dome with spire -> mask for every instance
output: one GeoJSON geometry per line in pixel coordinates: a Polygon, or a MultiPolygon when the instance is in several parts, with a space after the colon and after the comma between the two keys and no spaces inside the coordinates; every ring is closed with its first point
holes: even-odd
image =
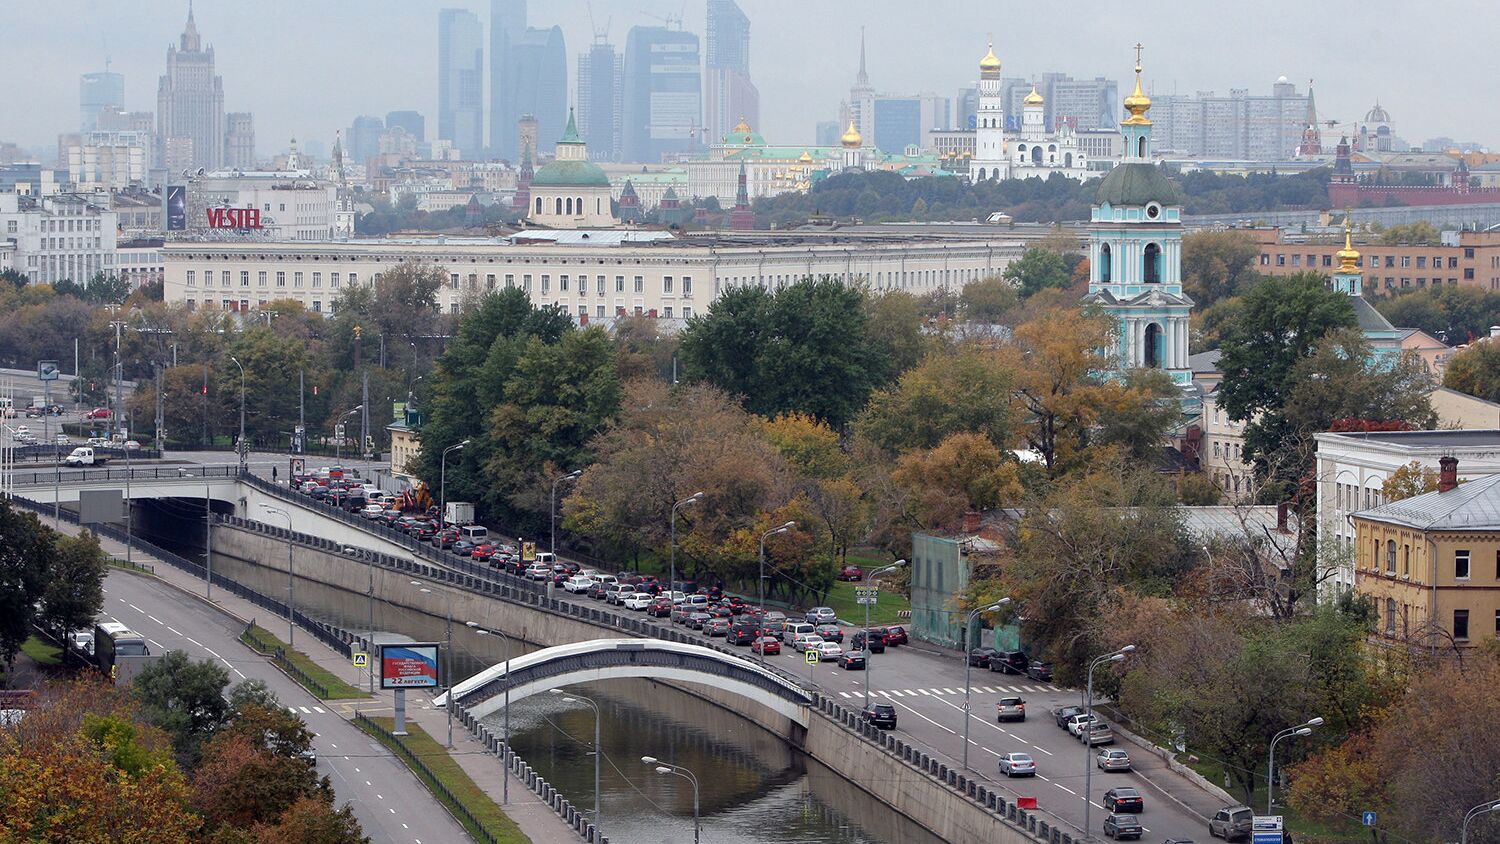
{"type": "Polygon", "coordinates": [[[856,127],[854,122],[851,120],[845,132],[840,139],[842,146],[846,148],[860,148],[863,144],[862,136],[856,127]]]}
{"type": "Polygon", "coordinates": [[[754,131],[745,118],[741,117],[738,123],[723,140],[726,145],[747,146],[766,146],[766,141],[762,135],[754,131]]]}
{"type": "Polygon", "coordinates": [[[1146,117],[1146,113],[1151,107],[1153,101],[1144,93],[1141,82],[1142,66],[1138,63],[1135,67],[1136,80],[1133,93],[1125,98],[1124,106],[1132,115],[1123,122],[1130,125],[1150,125],[1151,121],[1146,117]]]}
{"type": "Polygon", "coordinates": [[[1000,60],[994,52],[992,43],[990,43],[987,53],[981,60],[979,64],[979,68],[982,76],[988,78],[998,78],[1001,71],[1002,65],[1000,60]]]}
{"type": "Polygon", "coordinates": [[[1389,114],[1377,101],[1373,107],[1366,113],[1365,120],[1366,123],[1387,123],[1391,122],[1389,114]]]}
{"type": "Polygon", "coordinates": [[[1044,105],[1044,99],[1042,95],[1036,90],[1035,85],[1033,85],[1029,94],[1023,100],[1024,105],[1044,105]]]}
{"type": "Polygon", "coordinates": [[[601,168],[587,160],[586,145],[578,134],[574,114],[570,108],[568,123],[562,138],[558,141],[554,160],[537,169],[531,183],[533,187],[562,186],[593,186],[608,187],[610,183],[607,176],[601,168]]]}
{"type": "Polygon", "coordinates": [[[1358,262],[1362,254],[1352,246],[1352,223],[1349,215],[1346,211],[1344,224],[1345,242],[1344,247],[1336,252],[1336,257],[1340,263],[1338,273],[1360,273],[1358,262]]]}

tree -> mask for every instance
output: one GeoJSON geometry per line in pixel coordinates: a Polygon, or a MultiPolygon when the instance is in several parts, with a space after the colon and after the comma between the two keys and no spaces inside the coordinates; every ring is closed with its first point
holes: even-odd
{"type": "Polygon", "coordinates": [[[919,365],[901,375],[897,383],[875,392],[854,426],[857,431],[885,449],[898,453],[933,448],[952,434],[971,431],[987,437],[998,448],[1010,448],[1018,421],[1010,400],[1014,381],[1005,355],[970,346],[953,353],[935,351],[928,354],[919,365]]]}
{"type": "Polygon", "coordinates": [[[329,801],[304,796],[282,813],[276,824],[258,823],[251,830],[255,841],[267,844],[359,844],[367,844],[371,840],[364,835],[349,803],[336,811],[329,801]]]}
{"type": "Polygon", "coordinates": [[[682,333],[680,349],[685,371],[691,378],[705,381],[734,396],[747,397],[759,386],[758,360],[770,329],[768,317],[774,295],[762,286],[743,286],[725,291],[713,302],[708,312],[695,315],[682,333]]]}
{"type": "Polygon", "coordinates": [[[83,298],[91,302],[102,304],[122,304],[130,294],[131,290],[129,282],[119,276],[99,270],[88,281],[83,290],[83,298]]]}
{"type": "Polygon", "coordinates": [[[1107,396],[1121,389],[1098,376],[1109,369],[1112,362],[1098,350],[1114,347],[1114,321],[1106,315],[1072,309],[1050,309],[1016,328],[1013,342],[1002,350],[1015,383],[1012,393],[1017,416],[1024,420],[1022,435],[1029,446],[1041,456],[1049,476],[1054,474],[1078,456],[1087,445],[1087,435],[1099,420],[1107,396]]]}
{"type": "Polygon", "coordinates": [[[1453,345],[1473,342],[1475,338],[1487,337],[1490,327],[1500,321],[1500,294],[1491,291],[1470,287],[1436,285],[1423,289],[1412,290],[1378,300],[1375,305],[1393,325],[1421,329],[1441,341],[1453,345]]]}
{"type": "Polygon", "coordinates": [[[865,304],[868,314],[868,335],[871,343],[889,363],[889,375],[894,377],[916,365],[921,358],[928,343],[923,334],[923,321],[920,302],[915,296],[903,290],[889,290],[882,293],[872,293],[866,297],[865,304]]]}
{"type": "Polygon", "coordinates": [[[8,500],[0,499],[0,655],[9,667],[21,645],[30,635],[38,604],[45,595],[57,552],[50,530],[41,524],[35,515],[15,509],[8,500]]]}
{"type": "Polygon", "coordinates": [[[1389,502],[1397,501],[1438,490],[1439,475],[1437,471],[1424,467],[1416,461],[1397,467],[1382,484],[1381,489],[1382,500],[1389,502]]]}
{"type": "Polygon", "coordinates": [[[192,804],[203,816],[210,828],[226,826],[247,828],[261,819],[278,818],[300,799],[311,798],[325,803],[331,800],[331,787],[326,778],[320,779],[315,769],[306,759],[275,755],[259,747],[242,733],[230,732],[216,737],[204,747],[202,762],[196,767],[192,783],[192,804]]]}
{"type": "Polygon", "coordinates": [[[838,434],[825,424],[806,414],[791,413],[768,419],[756,417],[751,423],[752,429],[774,447],[789,464],[800,473],[810,478],[833,478],[843,474],[848,467],[848,461],[841,448],[838,434]]]}
{"type": "Polygon", "coordinates": [[[1441,234],[1435,226],[1425,221],[1419,221],[1414,223],[1393,225],[1382,232],[1380,240],[1383,245],[1412,245],[1435,246],[1441,245],[1442,241],[1441,234]]]}
{"type": "Polygon", "coordinates": [[[960,297],[964,316],[967,320],[980,323],[999,323],[1004,315],[1018,304],[1021,297],[1015,285],[1006,279],[998,276],[990,276],[985,278],[964,284],[960,297]]]}
{"type": "Polygon", "coordinates": [[[1257,269],[1260,251],[1255,239],[1247,232],[1239,230],[1215,230],[1207,229],[1184,235],[1182,242],[1181,271],[1184,289],[1201,309],[1206,309],[1223,300],[1241,295],[1260,278],[1257,269]]]}
{"type": "Polygon", "coordinates": [[[1475,343],[1450,359],[1444,372],[1443,383],[1448,388],[1491,401],[1500,401],[1500,344],[1486,341],[1475,343]]]}
{"type": "Polygon", "coordinates": [[[1061,255],[1049,249],[1038,247],[1031,247],[1024,252],[1021,257],[1007,266],[1002,276],[1018,288],[1022,297],[1027,297],[1047,288],[1067,288],[1072,283],[1070,270],[1061,255]]]}
{"type": "Polygon", "coordinates": [[[38,611],[38,623],[54,632],[60,640],[68,631],[91,628],[103,605],[103,582],[108,566],[108,555],[103,552],[96,537],[89,532],[74,537],[55,534],[56,551],[38,611]]]}
{"type": "Polygon", "coordinates": [[[213,661],[192,661],[183,651],[170,651],[160,661],[147,665],[134,678],[133,692],[145,721],[163,729],[171,736],[174,749],[180,758],[190,763],[198,758],[202,744],[226,723],[230,711],[222,693],[228,684],[227,670],[213,661]]]}
{"type": "Polygon", "coordinates": [[[1103,408],[1098,440],[1101,444],[1118,446],[1128,458],[1142,464],[1153,465],[1160,459],[1163,446],[1171,432],[1181,424],[1182,412],[1180,401],[1181,393],[1169,374],[1157,369],[1138,369],[1127,372],[1119,385],[1122,389],[1104,391],[1102,398],[1108,400],[1103,408]]]}
{"type": "Polygon", "coordinates": [[[949,436],[932,449],[911,452],[901,457],[892,473],[892,481],[908,495],[907,515],[913,525],[925,530],[948,528],[957,524],[966,511],[991,509],[1015,503],[1021,496],[1022,490],[1017,463],[981,434],[961,432],[949,436]]]}

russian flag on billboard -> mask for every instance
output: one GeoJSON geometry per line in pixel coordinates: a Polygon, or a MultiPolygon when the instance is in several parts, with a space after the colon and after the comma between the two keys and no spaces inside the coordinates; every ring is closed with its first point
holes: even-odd
{"type": "Polygon", "coordinates": [[[434,645],[389,645],[382,648],[382,688],[438,687],[438,647],[434,645]]]}

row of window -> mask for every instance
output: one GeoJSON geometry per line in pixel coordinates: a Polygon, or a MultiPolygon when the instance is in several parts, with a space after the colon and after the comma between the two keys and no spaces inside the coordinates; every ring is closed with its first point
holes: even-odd
{"type": "Polygon", "coordinates": [[[1379,488],[1366,488],[1362,489],[1356,485],[1339,483],[1336,486],[1336,509],[1343,511],[1366,510],[1383,505],[1385,500],[1379,488]]]}
{"type": "MultiPolygon", "coordinates": [[[[51,233],[101,231],[101,221],[96,218],[73,220],[43,219],[41,231],[51,233]]],[[[14,227],[9,230],[14,233],[14,227]]]]}
{"type": "MultiPolygon", "coordinates": [[[[1429,257],[1424,255],[1390,255],[1380,256],[1372,254],[1364,254],[1356,262],[1357,266],[1374,268],[1382,266],[1381,259],[1385,268],[1412,268],[1414,259],[1416,269],[1426,269],[1429,265],[1429,257]]],[[[1303,255],[1298,253],[1277,253],[1274,257],[1275,266],[1304,267],[1303,255]]],[[[1333,253],[1319,255],[1308,252],[1305,262],[1305,267],[1334,267],[1333,253]]],[[[1444,267],[1445,257],[1435,255],[1430,258],[1430,268],[1439,269],[1444,267]]],[[[1460,259],[1456,256],[1447,256],[1446,267],[1452,269],[1458,268],[1460,259]]],[[[1264,266],[1272,264],[1272,255],[1263,252],[1260,256],[1260,264],[1264,266]]],[[[1465,258],[1473,258],[1472,249],[1467,249],[1465,258]]]]}
{"type": "MultiPolygon", "coordinates": [[[[1392,637],[1396,637],[1399,617],[1402,637],[1411,636],[1411,622],[1413,607],[1408,604],[1399,604],[1394,598],[1387,598],[1385,604],[1385,635],[1392,637]]],[[[1467,641],[1470,637],[1470,609],[1455,609],[1453,613],[1452,632],[1454,639],[1458,641],[1467,641]]],[[[1496,635],[1500,637],[1500,610],[1495,610],[1494,629],[1496,635]]]]}
{"type": "MultiPolygon", "coordinates": [[[[1385,540],[1384,545],[1378,537],[1372,540],[1372,552],[1369,569],[1373,573],[1380,571],[1380,560],[1384,559],[1384,573],[1389,576],[1397,576],[1398,561],[1402,577],[1411,576],[1411,545],[1407,543],[1398,544],[1394,539],[1385,540]]],[[[1457,549],[1453,552],[1452,569],[1454,579],[1464,581],[1471,580],[1473,560],[1473,555],[1470,549],[1457,549]]],[[[1495,579],[1500,582],[1500,549],[1495,554],[1495,579]]]]}
{"type": "MultiPolygon", "coordinates": [[[[614,310],[615,317],[624,317],[631,313],[637,316],[646,316],[670,319],[679,318],[672,307],[668,306],[663,308],[660,314],[654,309],[648,311],[641,305],[634,306],[633,310],[627,310],[626,306],[615,305],[614,310]]],[[[250,299],[221,299],[220,304],[221,310],[235,312],[249,312],[251,308],[250,299]]],[[[607,317],[606,304],[597,304],[594,308],[593,318],[602,319],[607,317]]],[[[587,305],[579,304],[576,312],[579,322],[590,317],[587,305]]],[[[324,313],[324,304],[322,300],[314,300],[310,303],[312,312],[324,313]]],[[[693,318],[693,311],[691,307],[681,307],[680,318],[686,320],[693,318]]],[[[198,304],[196,298],[188,298],[184,301],[189,310],[195,310],[198,304]]],[[[330,300],[327,304],[327,313],[331,315],[336,312],[336,302],[330,300]]],[[[261,298],[258,302],[258,307],[265,307],[268,301],[261,298]]],[[[205,299],[203,303],[206,307],[212,305],[212,299],[205,299]]],[[[561,307],[566,311],[568,306],[564,302],[561,307]]],[[[458,306],[455,302],[451,307],[456,311],[458,306]]]]}
{"type": "MultiPolygon", "coordinates": [[[[589,294],[589,276],[582,274],[572,277],[568,274],[558,274],[558,292],[567,292],[574,288],[575,282],[578,295],[585,296],[589,294]]],[[[679,281],[672,276],[663,276],[661,284],[662,295],[676,295],[679,281]]],[[[689,276],[681,276],[680,281],[681,296],[691,299],[693,292],[693,279],[689,276]]],[[[597,295],[606,295],[608,285],[607,276],[598,274],[594,279],[594,288],[597,295]]],[[[540,292],[544,294],[550,293],[552,288],[552,274],[540,274],[540,292]]],[[[616,275],[613,280],[614,293],[625,293],[626,276],[616,275]]],[[[529,294],[532,290],[533,274],[521,274],[521,288],[529,294]]],[[[633,279],[633,293],[644,293],[645,281],[644,276],[636,275],[633,279]]],[[[457,272],[449,275],[449,288],[455,290],[460,289],[461,277],[457,272]]],[[[467,277],[467,289],[473,291],[478,289],[478,274],[470,273],[467,277]]],[[[496,290],[496,274],[486,274],[486,291],[496,290]]],[[[508,289],[516,287],[516,274],[505,274],[504,287],[508,289]]]]}
{"type": "Polygon", "coordinates": [[[1242,453],[1242,445],[1239,443],[1223,443],[1221,448],[1221,443],[1218,441],[1213,442],[1214,458],[1231,459],[1243,462],[1242,453]]]}
{"type": "MultiPolygon", "coordinates": [[[[185,274],[185,284],[189,287],[197,287],[197,270],[187,270],[185,274]]],[[[222,287],[232,286],[233,273],[227,269],[219,272],[222,287]]],[[[323,288],[323,272],[311,272],[312,289],[323,288]]],[[[341,273],[333,272],[329,274],[329,288],[340,288],[342,284],[341,273]]],[[[292,273],[293,288],[304,288],[304,272],[296,271],[292,273]]],[[[203,286],[212,287],[214,283],[215,270],[203,270],[203,286]]],[[[240,287],[250,287],[250,271],[240,271],[238,274],[240,287]]],[[[269,272],[259,271],[256,279],[258,288],[268,286],[269,272]]],[[[275,275],[275,287],[286,287],[287,273],[279,270],[275,275]]],[[[350,285],[357,285],[359,281],[357,273],[349,272],[346,279],[350,285]]]]}

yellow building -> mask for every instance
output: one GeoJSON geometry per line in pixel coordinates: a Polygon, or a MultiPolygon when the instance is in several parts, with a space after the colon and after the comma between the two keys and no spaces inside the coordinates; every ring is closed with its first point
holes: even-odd
{"type": "Polygon", "coordinates": [[[417,432],[402,422],[396,422],[387,426],[391,441],[389,470],[394,477],[410,481],[414,480],[409,467],[420,453],[420,442],[417,437],[417,432]]]}
{"type": "Polygon", "coordinates": [[[1500,475],[1492,475],[1457,484],[1457,459],[1446,456],[1440,460],[1439,490],[1356,513],[1351,517],[1355,531],[1355,590],[1373,603],[1378,615],[1372,634],[1381,643],[1450,651],[1476,647],[1484,637],[1500,634],[1500,475]]]}

